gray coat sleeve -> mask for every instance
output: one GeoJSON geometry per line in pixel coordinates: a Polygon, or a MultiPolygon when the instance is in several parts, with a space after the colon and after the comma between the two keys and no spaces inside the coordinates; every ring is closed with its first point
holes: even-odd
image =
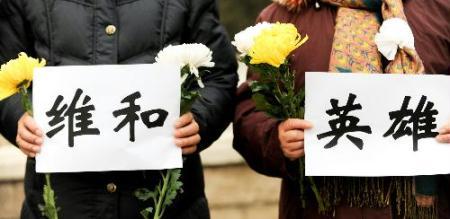
{"type": "Polygon", "coordinates": [[[187,43],[203,43],[212,50],[215,67],[205,74],[204,79],[205,87],[200,90],[201,96],[194,104],[192,111],[196,120],[200,127],[201,142],[199,146],[199,150],[203,150],[216,140],[222,133],[229,124],[232,118],[234,107],[234,103],[237,81],[237,66],[235,53],[224,27],[220,24],[216,0],[190,0],[190,17],[188,21],[188,30],[189,30],[187,43]]]}

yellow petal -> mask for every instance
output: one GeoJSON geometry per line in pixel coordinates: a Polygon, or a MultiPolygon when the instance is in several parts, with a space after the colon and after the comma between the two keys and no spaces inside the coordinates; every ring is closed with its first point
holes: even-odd
{"type": "Polygon", "coordinates": [[[251,58],[250,64],[260,64],[264,63],[277,67],[284,63],[289,54],[294,50],[298,48],[308,40],[308,36],[302,38],[298,32],[296,27],[292,24],[277,23],[268,28],[263,30],[259,35],[255,37],[254,44],[250,50],[249,55],[251,58]]]}
{"type": "Polygon", "coordinates": [[[17,92],[19,86],[24,84],[28,87],[33,78],[33,73],[35,68],[43,67],[46,65],[46,61],[43,59],[39,60],[31,57],[28,57],[27,54],[22,52],[18,56],[18,58],[9,61],[1,66],[0,71],[0,100],[1,100],[10,96],[17,92]]]}
{"type": "Polygon", "coordinates": [[[13,95],[18,92],[18,89],[8,89],[0,88],[0,101],[5,99],[13,95]]]}

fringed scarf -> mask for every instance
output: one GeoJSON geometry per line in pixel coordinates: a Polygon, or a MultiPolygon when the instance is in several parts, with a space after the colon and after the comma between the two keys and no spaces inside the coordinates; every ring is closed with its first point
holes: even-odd
{"type": "MultiPolygon", "coordinates": [[[[400,48],[389,59],[389,64],[383,70],[382,56],[375,42],[375,37],[380,29],[380,23],[392,18],[401,19],[407,26],[406,19],[403,9],[403,4],[401,0],[314,0],[317,8],[320,2],[333,5],[339,7],[336,19],[335,32],[330,60],[329,69],[332,72],[397,73],[420,74],[424,72],[424,66],[413,46],[400,48]]],[[[353,207],[383,208],[391,206],[396,216],[410,219],[432,219],[437,217],[435,206],[428,208],[418,207],[415,196],[419,192],[425,195],[434,195],[436,185],[434,176],[428,177],[401,177],[367,178],[322,177],[320,191],[325,203],[329,207],[329,211],[333,211],[335,207],[341,204],[346,204],[353,207]]],[[[273,0],[293,11],[299,11],[307,0],[273,0]]]]}

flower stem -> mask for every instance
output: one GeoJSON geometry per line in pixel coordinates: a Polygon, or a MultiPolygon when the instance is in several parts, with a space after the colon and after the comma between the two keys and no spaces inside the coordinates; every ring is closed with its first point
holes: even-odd
{"type": "Polygon", "coordinates": [[[165,176],[161,173],[163,180],[163,186],[160,192],[160,197],[159,195],[158,201],[156,205],[156,209],[155,211],[154,218],[152,219],[160,219],[162,216],[161,212],[162,208],[163,201],[165,198],[166,193],[168,189],[168,185],[170,176],[170,170],[167,170],[165,176]]]}
{"type": "Polygon", "coordinates": [[[299,166],[300,172],[299,170],[300,174],[299,184],[300,188],[300,197],[301,207],[304,208],[306,207],[305,193],[304,182],[304,158],[300,158],[299,160],[300,162],[299,166]]]}
{"type": "MultiPolygon", "coordinates": [[[[54,191],[51,186],[51,179],[50,181],[51,176],[48,172],[46,175],[45,173],[45,183],[43,191],[44,206],[41,210],[44,216],[45,215],[47,218],[52,219],[58,219],[57,209],[56,204],[55,198],[54,191]]],[[[21,100],[24,110],[31,116],[33,116],[33,112],[32,105],[30,98],[29,93],[25,84],[28,82],[24,82],[23,85],[19,86],[19,92],[21,96],[21,100]]]]}
{"type": "Polygon", "coordinates": [[[28,112],[31,116],[33,115],[32,104],[30,100],[29,94],[27,89],[25,85],[23,85],[19,87],[19,93],[21,94],[21,98],[22,104],[26,112],[28,112]]]}
{"type": "Polygon", "coordinates": [[[326,210],[323,200],[318,189],[316,184],[315,183],[314,178],[311,176],[307,176],[308,180],[311,185],[311,188],[316,198],[316,200],[318,204],[319,211],[320,213],[324,213],[326,210]]]}
{"type": "MultiPolygon", "coordinates": [[[[325,205],[317,186],[314,180],[314,177],[310,176],[307,177],[307,178],[311,188],[315,196],[318,206],[319,212],[323,214],[326,210],[325,205]]],[[[305,207],[304,187],[305,173],[305,158],[303,157],[301,158],[300,159],[300,192],[301,204],[304,209],[305,207]]]]}
{"type": "MultiPolygon", "coordinates": [[[[314,180],[314,177],[310,176],[307,177],[307,178],[311,188],[315,196],[318,206],[319,212],[323,214],[326,210],[325,205],[322,198],[317,186],[314,180]]],[[[301,204],[304,209],[305,207],[305,200],[304,193],[305,167],[304,169],[305,162],[304,157],[300,159],[300,192],[301,204]]]]}
{"type": "Polygon", "coordinates": [[[46,183],[44,187],[43,197],[45,205],[41,210],[43,214],[44,215],[49,219],[58,219],[58,209],[56,206],[55,197],[54,192],[51,186],[50,174],[46,173],[48,174],[45,174],[45,179],[46,183]]]}

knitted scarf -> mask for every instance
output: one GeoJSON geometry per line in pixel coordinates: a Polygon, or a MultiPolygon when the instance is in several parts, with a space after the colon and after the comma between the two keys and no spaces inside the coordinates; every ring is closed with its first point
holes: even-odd
{"type": "MultiPolygon", "coordinates": [[[[406,21],[406,17],[404,13],[402,0],[315,0],[316,7],[320,7],[319,2],[333,5],[338,7],[335,28],[335,32],[329,66],[330,72],[391,73],[420,74],[424,72],[424,65],[414,48],[404,47],[398,49],[396,55],[391,57],[387,65],[383,70],[383,58],[375,42],[375,37],[378,32],[383,21],[394,18],[406,21]]],[[[419,193],[426,195],[434,195],[436,189],[435,176],[420,177],[401,177],[365,178],[324,177],[318,180],[321,185],[320,191],[328,210],[332,212],[337,205],[347,204],[353,207],[385,208],[391,206],[396,217],[408,218],[429,219],[437,218],[436,207],[424,208],[418,206],[414,196],[419,193]]],[[[293,11],[299,11],[307,2],[303,0],[273,0],[293,11]]]]}

